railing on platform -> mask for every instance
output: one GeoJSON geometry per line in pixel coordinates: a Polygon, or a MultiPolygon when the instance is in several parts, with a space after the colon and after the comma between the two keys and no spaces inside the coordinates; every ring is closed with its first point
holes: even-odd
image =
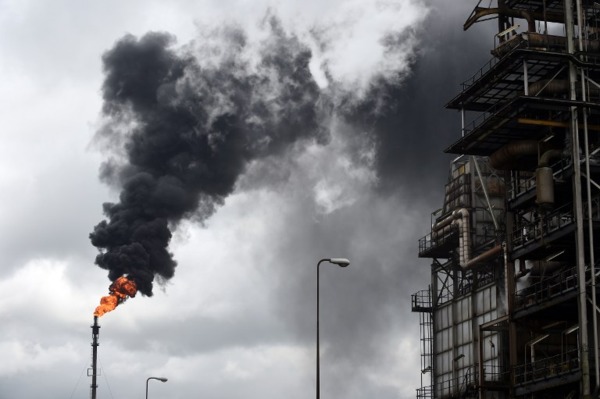
{"type": "Polygon", "coordinates": [[[568,291],[573,291],[578,287],[576,267],[572,267],[561,272],[555,277],[538,282],[531,285],[516,292],[515,296],[516,300],[515,308],[518,310],[525,307],[539,304],[550,299],[564,294],[568,291]]]}
{"type": "Polygon", "coordinates": [[[512,242],[515,249],[537,240],[574,222],[574,217],[572,204],[567,204],[547,214],[541,214],[537,216],[532,220],[528,222],[520,222],[512,233],[512,242]]]}
{"type": "Polygon", "coordinates": [[[539,360],[532,363],[528,363],[514,367],[514,384],[519,385],[537,381],[537,380],[550,378],[579,370],[579,357],[577,349],[568,352],[539,360]]]}
{"type": "Polygon", "coordinates": [[[458,227],[453,227],[444,234],[442,233],[433,234],[435,233],[430,233],[420,239],[419,240],[419,256],[425,255],[432,250],[438,248],[443,247],[450,242],[457,241],[458,234],[458,227]]]}
{"type": "Polygon", "coordinates": [[[415,312],[430,312],[432,309],[432,302],[430,290],[426,289],[427,290],[421,290],[416,293],[411,295],[412,311],[415,312]]]}
{"type": "Polygon", "coordinates": [[[483,383],[486,385],[507,385],[510,381],[510,371],[503,367],[496,365],[489,365],[483,368],[483,383]]]}
{"type": "Polygon", "coordinates": [[[433,398],[433,386],[425,386],[427,387],[422,387],[417,389],[417,399],[428,399],[433,398]]]}

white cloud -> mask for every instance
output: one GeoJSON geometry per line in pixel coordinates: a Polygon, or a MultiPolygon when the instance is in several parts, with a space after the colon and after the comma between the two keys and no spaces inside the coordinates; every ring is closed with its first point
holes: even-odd
{"type": "Polygon", "coordinates": [[[318,33],[314,50],[316,59],[320,59],[323,66],[340,85],[349,91],[357,90],[361,93],[368,89],[370,82],[379,77],[396,80],[408,72],[410,59],[414,56],[414,47],[418,44],[412,31],[422,23],[427,14],[427,10],[421,3],[410,1],[399,2],[375,0],[369,1],[341,1],[336,8],[322,14],[314,28],[318,33]],[[385,41],[397,39],[401,38],[400,43],[388,47],[385,41]]]}
{"type": "Polygon", "coordinates": [[[363,194],[370,191],[377,182],[377,178],[373,163],[374,159],[374,145],[366,138],[361,141],[360,160],[352,151],[352,143],[347,137],[356,133],[349,134],[352,127],[343,124],[334,119],[331,124],[332,137],[330,143],[326,146],[316,144],[309,146],[303,154],[299,156],[297,161],[301,169],[305,171],[312,182],[312,189],[318,212],[322,214],[328,214],[344,207],[350,206],[363,194]]]}
{"type": "Polygon", "coordinates": [[[0,281],[0,292],[4,293],[0,301],[0,314],[5,317],[10,313],[27,313],[33,311],[39,314],[51,314],[55,317],[68,317],[68,313],[61,310],[70,308],[70,304],[74,296],[71,288],[64,277],[66,266],[63,262],[55,262],[44,259],[37,259],[29,262],[16,271],[10,278],[0,281]]]}
{"type": "Polygon", "coordinates": [[[0,366],[0,377],[8,377],[20,373],[27,373],[34,374],[40,371],[59,367],[66,362],[69,362],[77,358],[77,348],[68,343],[61,345],[50,347],[44,347],[36,342],[15,339],[10,341],[4,341],[0,342],[0,356],[11,361],[3,362],[0,366]]]}

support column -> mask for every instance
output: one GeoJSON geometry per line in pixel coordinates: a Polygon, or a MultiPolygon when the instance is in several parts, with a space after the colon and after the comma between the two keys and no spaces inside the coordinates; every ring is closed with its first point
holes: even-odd
{"type": "MultiPolygon", "coordinates": [[[[578,121],[578,110],[574,106],[570,108],[571,116],[571,134],[573,173],[573,204],[576,222],[576,239],[577,267],[579,299],[578,306],[579,310],[580,358],[580,364],[582,372],[581,385],[581,397],[585,399],[590,397],[589,349],[587,323],[587,296],[585,272],[585,257],[583,211],[581,181],[580,149],[578,121]]],[[[567,50],[569,54],[574,54],[574,20],[573,16],[574,10],[572,0],[564,0],[565,24],[567,38],[567,50]]],[[[570,100],[576,100],[577,71],[574,63],[570,60],[569,70],[570,100]]]]}

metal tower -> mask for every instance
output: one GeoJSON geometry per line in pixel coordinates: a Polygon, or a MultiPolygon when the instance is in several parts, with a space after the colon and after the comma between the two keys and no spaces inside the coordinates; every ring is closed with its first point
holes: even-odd
{"type": "Polygon", "coordinates": [[[598,344],[597,252],[600,222],[600,73],[600,3],[588,0],[497,0],[484,2],[480,0],[465,22],[465,31],[475,23],[494,19],[498,28],[491,60],[462,85],[462,91],[446,105],[461,112],[462,128],[459,139],[447,148],[446,152],[459,155],[452,163],[442,208],[432,214],[432,231],[419,242],[419,256],[432,259],[431,273],[430,308],[417,306],[413,295],[413,311],[431,314],[431,328],[421,336],[432,336],[431,365],[431,388],[420,387],[418,397],[429,391],[433,398],[477,397],[482,398],[589,398],[598,396],[600,378],[598,344]]]}

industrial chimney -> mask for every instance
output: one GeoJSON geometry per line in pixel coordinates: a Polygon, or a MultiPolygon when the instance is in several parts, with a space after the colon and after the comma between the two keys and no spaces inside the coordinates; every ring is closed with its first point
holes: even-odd
{"type": "Polygon", "coordinates": [[[97,373],[97,348],[99,344],[98,339],[100,326],[98,324],[98,316],[94,316],[94,324],[91,326],[92,330],[92,372],[91,377],[92,375],[91,392],[91,399],[96,399],[96,393],[97,385],[96,381],[97,373]]]}

